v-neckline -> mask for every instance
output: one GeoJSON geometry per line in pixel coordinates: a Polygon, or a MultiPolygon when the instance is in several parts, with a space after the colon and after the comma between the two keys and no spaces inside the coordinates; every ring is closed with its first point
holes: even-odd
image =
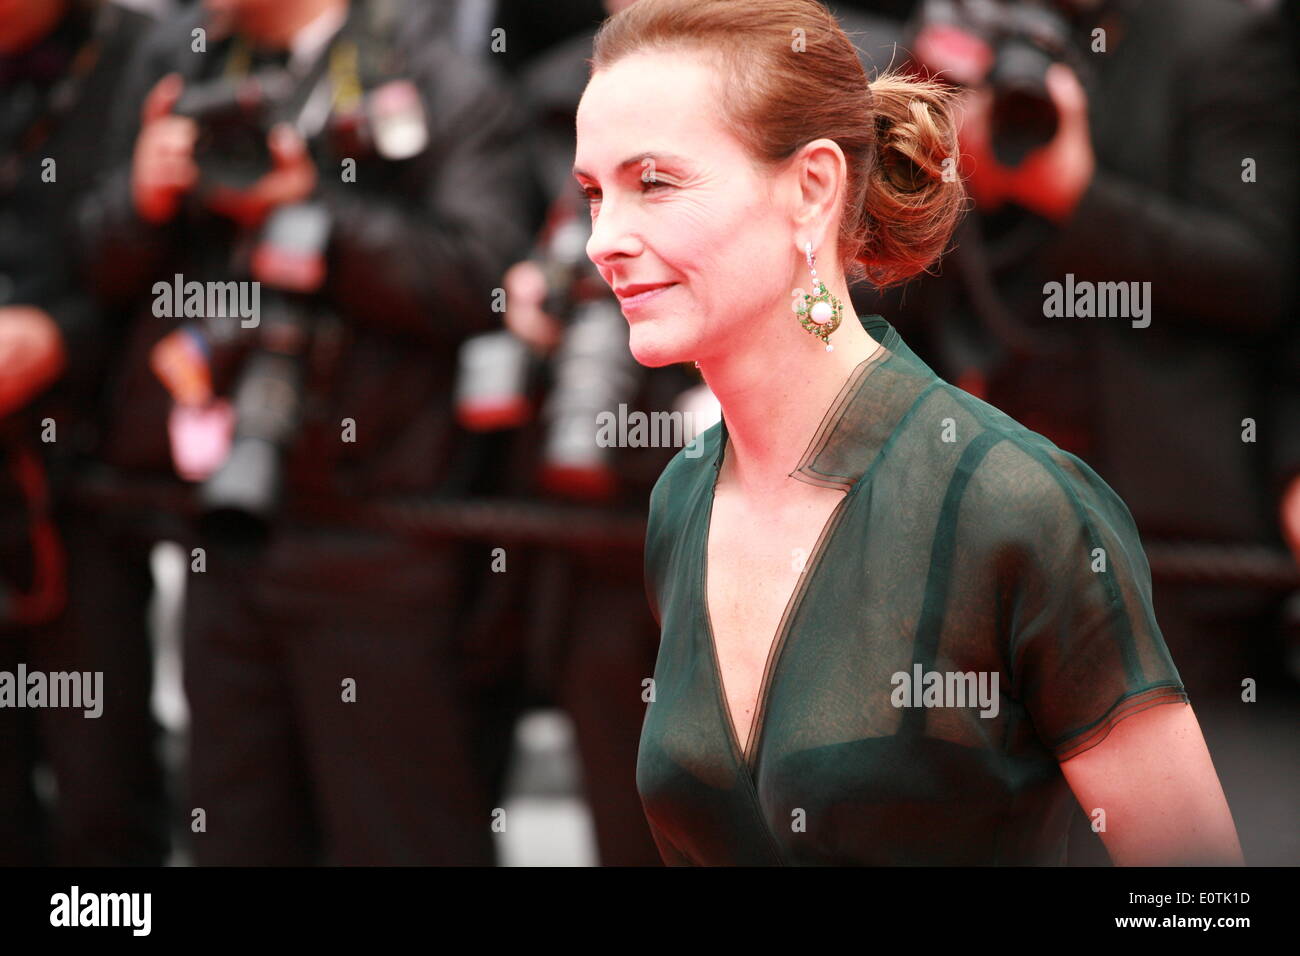
{"type": "MultiPolygon", "coordinates": [[[[717,488],[729,441],[724,422],[720,434],[720,460],[710,484],[702,546],[700,580],[706,638],[710,651],[717,700],[735,758],[751,774],[762,737],[771,687],[794,616],[818,569],[826,543],[843,513],[847,502],[857,490],[857,482],[846,488],[824,522],[795,587],[788,598],[769,646],[746,742],[740,741],[726,691],[711,615],[708,585],[709,553],[713,514],[717,488]]],[[[851,391],[856,392],[866,377],[894,353],[880,341],[880,347],[854,367],[821,421],[791,477],[798,477],[812,464],[834,430],[828,427],[830,416],[842,414],[844,400],[851,391]],[[859,375],[864,366],[871,366],[865,374],[859,375]]]]}
{"type": "Polygon", "coordinates": [[[819,565],[824,547],[848,500],[853,495],[853,489],[843,492],[823,524],[811,553],[786,603],[774,634],[771,639],[746,741],[741,744],[727,694],[709,604],[708,577],[710,535],[720,469],[712,483],[707,506],[708,512],[704,533],[701,577],[706,636],[710,649],[718,703],[734,755],[743,767],[752,772],[766,717],[768,698],[773,677],[789,632],[794,613],[808,589],[819,565]]]}

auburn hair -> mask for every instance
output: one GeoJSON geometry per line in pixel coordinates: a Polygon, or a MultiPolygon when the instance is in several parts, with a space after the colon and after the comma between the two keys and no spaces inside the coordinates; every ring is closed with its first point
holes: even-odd
{"type": "Polygon", "coordinates": [[[595,36],[590,68],[593,74],[636,52],[702,51],[717,68],[717,97],[725,125],[759,163],[772,167],[790,158],[803,145],[822,137],[836,141],[846,157],[847,183],[837,249],[848,282],[866,279],[882,290],[925,270],[941,256],[968,202],[957,171],[958,150],[952,90],[938,81],[889,70],[869,83],[857,51],[831,12],[817,0],[639,0],[604,22],[595,36]]]}

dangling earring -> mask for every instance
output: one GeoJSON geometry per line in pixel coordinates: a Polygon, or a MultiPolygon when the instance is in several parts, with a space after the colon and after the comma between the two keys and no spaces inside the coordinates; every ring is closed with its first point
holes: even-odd
{"type": "Polygon", "coordinates": [[[833,347],[828,341],[829,336],[838,328],[842,320],[842,304],[817,276],[811,241],[805,243],[805,252],[812,279],[812,291],[794,299],[792,303],[792,309],[800,318],[800,323],[806,330],[826,343],[826,352],[833,352],[833,347]]]}

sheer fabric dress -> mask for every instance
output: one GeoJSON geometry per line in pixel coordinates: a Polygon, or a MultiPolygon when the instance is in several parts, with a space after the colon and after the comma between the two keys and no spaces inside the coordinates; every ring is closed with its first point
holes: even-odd
{"type": "Polygon", "coordinates": [[[993,407],[935,376],[882,317],[859,320],[883,348],[854,369],[792,476],[844,492],[806,562],[772,645],[748,741],[738,740],[726,705],[704,595],[708,532],[717,477],[726,449],[725,419],[672,459],[652,491],[645,554],[646,591],[661,633],[652,697],[643,722],[636,777],[649,826],[665,862],[671,865],[987,865],[1064,863],[1069,820],[1077,805],[1058,763],[1097,745],[1121,719],[1150,707],[1188,699],[1154,616],[1148,564],[1128,508],[1087,464],[993,407]],[[974,680],[996,690],[996,708],[974,701],[974,680]],[[970,696],[953,697],[962,680],[970,696]]]}

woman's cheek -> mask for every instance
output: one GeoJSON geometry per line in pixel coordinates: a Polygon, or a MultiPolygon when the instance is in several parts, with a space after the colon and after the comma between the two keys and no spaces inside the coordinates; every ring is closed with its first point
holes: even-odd
{"type": "Polygon", "coordinates": [[[667,234],[663,237],[680,253],[695,258],[704,250],[716,251],[731,225],[728,217],[720,216],[717,208],[692,197],[675,196],[671,202],[660,206],[661,215],[660,220],[667,234]]]}

